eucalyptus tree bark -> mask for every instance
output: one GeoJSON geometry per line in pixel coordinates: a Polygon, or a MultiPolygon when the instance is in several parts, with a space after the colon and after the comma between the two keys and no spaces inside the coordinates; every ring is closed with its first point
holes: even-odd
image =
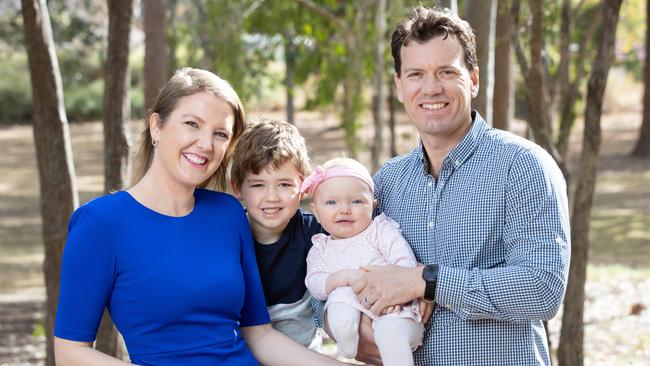
{"type": "Polygon", "coordinates": [[[385,61],[384,63],[385,49],[386,15],[386,0],[377,0],[375,16],[375,34],[378,36],[375,42],[374,83],[373,110],[374,108],[374,127],[375,131],[371,153],[372,167],[372,172],[376,171],[380,166],[383,149],[383,142],[384,114],[386,105],[385,78],[385,61]]]}
{"type": "Polygon", "coordinates": [[[144,67],[144,92],[145,110],[150,109],[159,90],[166,82],[168,78],[168,62],[169,58],[168,53],[167,22],[165,2],[161,0],[142,0],[141,4],[144,22],[145,44],[144,67]]]}
{"type": "Polygon", "coordinates": [[[514,116],[514,95],[513,80],[511,66],[511,47],[510,30],[511,26],[510,21],[509,0],[500,0],[497,5],[496,29],[495,34],[495,59],[493,113],[493,127],[504,130],[509,130],[510,126],[510,122],[514,116]]]}
{"type": "Polygon", "coordinates": [[[494,44],[496,20],[496,0],[468,0],[466,3],[466,19],[475,31],[477,51],[477,56],[479,61],[480,75],[480,87],[477,97],[472,100],[472,107],[478,111],[485,119],[488,123],[492,124],[492,105],[494,86],[494,44]]]}
{"type": "Polygon", "coordinates": [[[597,16],[592,19],[587,29],[582,34],[578,42],[578,53],[573,59],[575,71],[575,77],[563,80],[563,76],[559,75],[556,77],[561,84],[559,88],[560,92],[559,101],[560,123],[559,131],[556,143],[558,151],[562,160],[566,161],[568,156],[569,138],[575,121],[576,115],[575,103],[580,95],[580,89],[586,70],[586,59],[588,55],[588,42],[592,40],[601,23],[601,17],[599,13],[597,16]]]}
{"type": "Polygon", "coordinates": [[[647,56],[650,52],[650,1],[646,3],[646,52],[645,69],[644,67],[645,76],[644,87],[645,85],[643,104],[643,118],[640,130],[639,138],[633,151],[632,155],[637,156],[650,157],[650,61],[647,56]]]}
{"type": "Polygon", "coordinates": [[[294,100],[295,88],[295,72],[297,52],[297,48],[294,42],[294,32],[286,27],[283,33],[284,43],[284,55],[286,71],[285,72],[286,105],[287,120],[289,123],[294,124],[295,120],[294,116],[295,112],[294,100]]]}
{"type": "Polygon", "coordinates": [[[532,25],[530,41],[530,50],[531,56],[529,74],[528,78],[529,84],[528,90],[530,94],[531,108],[530,122],[535,141],[549,152],[555,150],[551,136],[549,108],[550,106],[547,97],[542,56],[544,45],[543,12],[543,0],[530,0],[529,2],[532,15],[532,25]]]}
{"type": "Polygon", "coordinates": [[[388,120],[389,130],[389,137],[390,157],[394,157],[397,156],[396,139],[396,121],[395,117],[396,113],[396,107],[395,86],[392,80],[388,82],[388,95],[387,100],[389,116],[388,120]]]}
{"type": "Polygon", "coordinates": [[[548,98],[548,90],[545,84],[545,74],[542,57],[544,45],[543,30],[543,17],[542,0],[530,0],[529,2],[532,18],[530,34],[530,48],[531,60],[529,66],[519,38],[519,26],[520,0],[513,0],[510,11],[512,24],[511,28],[512,32],[511,37],[514,50],[524,82],[527,86],[526,101],[530,111],[527,122],[535,142],[544,148],[554,159],[566,177],[569,173],[565,162],[559,154],[553,142],[550,126],[551,122],[550,109],[548,98]]]}
{"type": "Polygon", "coordinates": [[[590,217],[596,181],[597,164],[602,136],[601,129],[602,102],[609,69],[613,58],[617,24],[622,0],[603,0],[602,5],[602,23],[597,54],[587,86],[587,99],[584,118],[585,122],[583,137],[583,146],[580,161],[580,169],[581,173],[575,195],[572,213],[572,229],[571,233],[572,251],[568,285],[564,303],[564,307],[558,354],[558,361],[560,366],[582,366],[584,362],[584,308],[586,273],[588,256],[590,217]]]}
{"type": "MultiPolygon", "coordinates": [[[[130,114],[129,85],[130,77],[128,58],[131,22],[133,11],[133,0],[107,0],[109,16],[108,47],[106,61],[104,68],[105,83],[103,106],[104,147],[104,192],[108,193],[121,189],[123,182],[122,177],[126,167],[129,146],[128,139],[127,124],[130,114]]],[[[99,329],[95,348],[118,359],[122,357],[121,343],[117,332],[106,310],[99,329]]]]}
{"type": "Polygon", "coordinates": [[[179,40],[178,41],[178,36],[175,32],[176,26],[176,11],[178,0],[166,0],[167,6],[169,10],[168,14],[167,31],[168,55],[167,68],[167,75],[172,75],[177,68],[176,51],[179,40]]]}
{"type": "Polygon", "coordinates": [[[21,0],[21,7],[33,98],[33,130],[39,176],[40,196],[40,208],[42,220],[42,232],[45,251],[43,267],[47,298],[47,303],[45,324],[47,343],[46,365],[51,366],[55,364],[53,342],[53,329],[59,293],[62,252],[67,238],[67,223],[73,211],[78,205],[78,198],[67,117],[64,110],[62,85],[47,6],[44,0],[21,0]]]}

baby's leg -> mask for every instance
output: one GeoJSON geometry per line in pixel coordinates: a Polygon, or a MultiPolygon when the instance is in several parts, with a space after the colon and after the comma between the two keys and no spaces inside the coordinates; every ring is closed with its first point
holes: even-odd
{"type": "Polygon", "coordinates": [[[415,347],[421,344],[424,329],[422,324],[411,319],[392,317],[382,317],[374,322],[374,338],[380,352],[382,360],[384,366],[413,366],[413,361],[412,351],[415,347]]]}
{"type": "Polygon", "coordinates": [[[352,359],[356,357],[359,338],[358,332],[360,317],[360,311],[344,303],[331,303],[327,309],[327,315],[328,325],[336,341],[339,352],[343,357],[352,359]]]}

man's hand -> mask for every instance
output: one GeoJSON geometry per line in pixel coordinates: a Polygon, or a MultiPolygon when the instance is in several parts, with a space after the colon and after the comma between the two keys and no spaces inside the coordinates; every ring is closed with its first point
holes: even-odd
{"type": "Polygon", "coordinates": [[[376,314],[380,314],[387,306],[407,303],[424,295],[425,282],[422,278],[422,267],[420,266],[411,268],[393,265],[385,265],[381,266],[370,266],[360,267],[366,272],[362,276],[350,284],[352,288],[355,292],[361,304],[376,314]]]}
{"type": "Polygon", "coordinates": [[[374,331],[372,327],[372,319],[366,315],[362,313],[359,328],[359,341],[357,354],[356,358],[357,360],[365,363],[379,366],[383,366],[379,350],[374,341],[374,331]]]}
{"type": "Polygon", "coordinates": [[[401,305],[391,305],[382,310],[382,311],[381,315],[385,315],[393,313],[397,313],[401,311],[402,309],[401,305]]]}

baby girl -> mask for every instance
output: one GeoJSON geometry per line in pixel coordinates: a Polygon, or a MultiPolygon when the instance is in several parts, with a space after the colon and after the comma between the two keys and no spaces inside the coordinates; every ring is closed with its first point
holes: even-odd
{"type": "Polygon", "coordinates": [[[401,235],[398,224],[383,214],[371,219],[375,204],[373,181],[367,169],[359,162],[346,158],[338,158],[326,162],[305,179],[301,189],[302,193],[313,193],[311,208],[318,221],[330,235],[318,234],[312,237],[313,246],[307,256],[307,268],[306,285],[313,297],[322,301],[327,300],[325,305],[328,326],[337,342],[339,351],[344,357],[352,358],[356,356],[359,337],[358,330],[361,312],[373,319],[374,337],[384,365],[413,365],[412,350],[421,344],[423,333],[422,317],[417,302],[388,307],[380,314],[373,313],[359,302],[350,284],[362,274],[361,266],[389,264],[414,267],[417,263],[409,245],[401,235]]]}

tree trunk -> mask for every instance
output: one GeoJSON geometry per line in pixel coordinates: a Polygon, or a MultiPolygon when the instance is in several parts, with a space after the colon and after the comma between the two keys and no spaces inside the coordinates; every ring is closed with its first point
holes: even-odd
{"type": "Polygon", "coordinates": [[[155,98],[159,90],[167,82],[168,54],[167,29],[165,3],[161,0],[142,0],[142,10],[144,21],[145,43],[144,70],[144,103],[145,111],[152,107],[155,98]]]}
{"type": "Polygon", "coordinates": [[[545,82],[542,54],[544,46],[543,27],[543,7],[542,0],[530,0],[530,6],[532,17],[532,25],[530,41],[531,59],[528,78],[529,85],[528,89],[530,108],[530,124],[535,142],[541,146],[551,154],[565,174],[567,171],[564,161],[562,161],[556,149],[551,136],[549,106],[545,82]]]}
{"type": "Polygon", "coordinates": [[[457,0],[438,0],[438,6],[441,7],[449,8],[453,13],[458,14],[458,9],[457,0]]]}
{"type": "MultiPolygon", "coordinates": [[[[573,81],[568,80],[564,81],[560,80],[563,84],[568,83],[560,88],[560,127],[556,145],[562,161],[566,161],[568,154],[568,146],[569,139],[576,115],[575,104],[580,94],[580,87],[584,75],[586,71],[585,60],[587,56],[587,45],[590,40],[593,39],[594,35],[601,23],[601,18],[599,15],[596,19],[592,19],[587,29],[582,35],[579,41],[579,51],[576,57],[574,57],[575,63],[575,75],[573,81]]],[[[567,182],[570,177],[566,176],[567,182]]]]}
{"type": "Polygon", "coordinates": [[[490,124],[492,124],[492,105],[494,86],[494,47],[496,16],[496,1],[492,0],[468,0],[466,6],[466,18],[475,31],[476,38],[477,54],[480,67],[480,88],[477,96],[472,102],[472,107],[478,111],[485,119],[490,124]]]}
{"type": "Polygon", "coordinates": [[[386,15],[386,0],[378,0],[376,5],[375,22],[375,31],[377,38],[375,43],[374,82],[374,94],[373,99],[376,103],[373,103],[374,111],[374,130],[375,130],[372,148],[372,172],[375,172],[380,166],[383,149],[383,138],[384,114],[386,103],[385,80],[384,76],[385,72],[384,53],[385,47],[386,15]]]}
{"type": "MultiPolygon", "coordinates": [[[[104,175],[105,181],[104,188],[105,194],[122,189],[122,172],[126,170],[126,163],[129,148],[128,139],[127,124],[130,114],[129,85],[129,66],[128,62],[130,30],[133,11],[133,0],[109,0],[108,5],[109,15],[108,48],[106,62],[104,69],[105,75],[105,84],[103,106],[104,147],[104,175]]],[[[108,315],[105,311],[98,333],[96,348],[101,351],[117,358],[122,358],[121,346],[118,333],[108,315]]]]}
{"type": "Polygon", "coordinates": [[[646,55],[644,72],[645,72],[643,111],[643,120],[640,129],[640,135],[632,154],[634,156],[639,156],[650,157],[650,61],[648,56],[650,52],[650,0],[646,4],[646,55]]]}
{"type": "Polygon", "coordinates": [[[584,140],[580,163],[581,174],[576,191],[572,214],[572,229],[571,234],[572,254],[568,285],[564,305],[564,311],[558,353],[559,366],[582,366],[584,362],[583,350],[584,342],[584,307],[586,272],[588,256],[590,215],[595,188],[597,164],[601,140],[601,129],[600,122],[602,111],[602,102],[608,74],[613,55],[618,17],[622,0],[607,0],[602,3],[602,16],[603,22],[597,54],[589,80],[587,90],[587,102],[585,112],[584,140]]]}
{"type": "Polygon", "coordinates": [[[285,78],[286,98],[286,105],[287,121],[292,124],[294,124],[295,120],[294,116],[295,112],[294,100],[295,88],[295,71],[297,51],[294,41],[294,35],[292,31],[285,29],[284,35],[284,53],[286,72],[285,78]]]}
{"type": "Polygon", "coordinates": [[[510,22],[510,18],[509,1],[505,0],[498,1],[497,9],[495,43],[495,61],[494,84],[493,115],[493,127],[507,131],[511,120],[514,116],[514,93],[512,73],[511,69],[510,22]]]}
{"type": "Polygon", "coordinates": [[[388,84],[388,94],[387,101],[389,112],[389,118],[388,122],[390,133],[390,156],[393,157],[397,156],[396,139],[396,122],[395,118],[396,110],[396,100],[394,91],[395,86],[391,79],[388,84]]]}
{"type": "Polygon", "coordinates": [[[42,221],[42,232],[45,249],[44,263],[43,267],[47,297],[47,304],[45,325],[47,341],[46,365],[51,366],[55,364],[53,344],[53,327],[58,301],[62,253],[67,236],[67,223],[73,211],[78,205],[78,199],[68,124],[63,103],[63,92],[58,62],[56,57],[49,16],[45,0],[22,0],[21,5],[27,54],[31,79],[33,107],[33,130],[39,175],[40,195],[40,206],[42,221]]]}
{"type": "Polygon", "coordinates": [[[178,41],[178,37],[175,32],[176,26],[176,12],[177,0],[167,0],[167,6],[169,10],[169,20],[167,26],[168,31],[167,35],[168,45],[168,54],[167,71],[167,75],[172,75],[177,68],[176,52],[178,41]]]}

